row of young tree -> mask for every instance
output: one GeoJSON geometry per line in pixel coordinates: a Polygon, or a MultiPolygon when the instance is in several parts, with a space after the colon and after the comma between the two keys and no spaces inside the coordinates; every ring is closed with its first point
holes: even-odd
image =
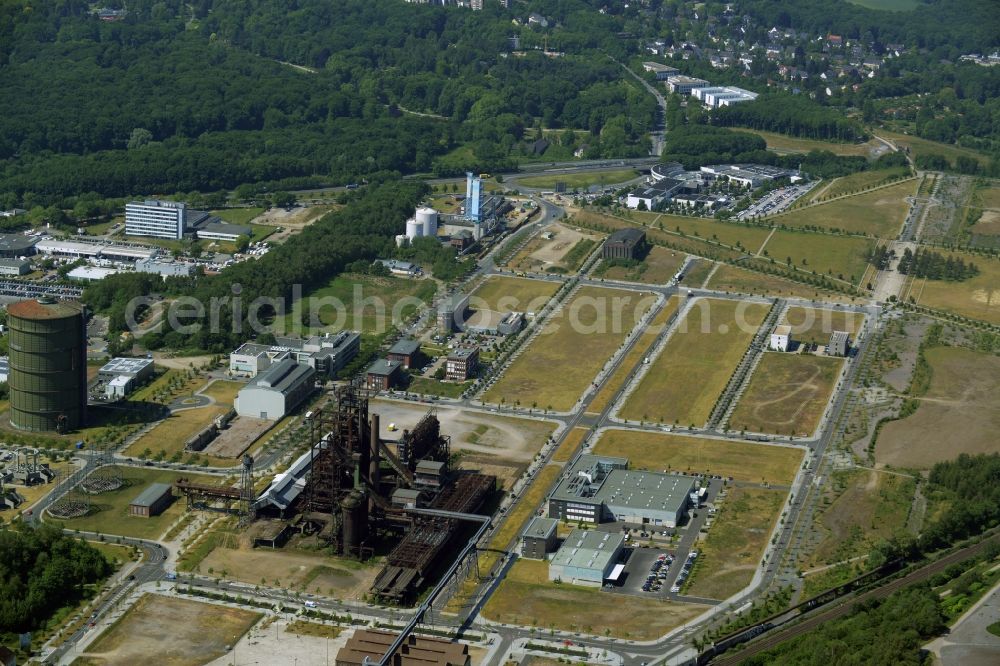
{"type": "Polygon", "coordinates": [[[897,269],[900,273],[933,280],[961,281],[974,277],[979,274],[979,269],[973,262],[967,262],[962,258],[943,254],[930,250],[919,248],[914,252],[906,248],[898,264],[897,269]]]}
{"type": "Polygon", "coordinates": [[[112,573],[112,566],[98,550],[82,540],[72,538],[62,533],[58,528],[47,526],[32,528],[22,522],[0,530],[0,633],[32,631],[43,627],[48,619],[60,608],[71,606],[81,599],[85,591],[85,586],[99,582],[112,573]]]}

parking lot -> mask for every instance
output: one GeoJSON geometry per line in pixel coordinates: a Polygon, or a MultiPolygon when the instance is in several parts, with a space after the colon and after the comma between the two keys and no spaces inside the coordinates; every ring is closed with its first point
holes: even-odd
{"type": "Polygon", "coordinates": [[[749,207],[736,215],[736,219],[743,220],[758,216],[763,216],[777,214],[788,207],[812,188],[815,183],[806,183],[782,188],[769,193],[749,207]]]}

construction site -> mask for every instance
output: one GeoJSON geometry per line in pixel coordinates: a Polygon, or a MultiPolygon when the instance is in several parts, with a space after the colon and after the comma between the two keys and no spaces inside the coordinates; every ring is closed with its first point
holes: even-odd
{"type": "Polygon", "coordinates": [[[479,512],[488,507],[495,494],[496,477],[475,472],[450,469],[450,438],[442,433],[437,415],[431,409],[410,431],[404,430],[397,441],[380,438],[379,414],[369,412],[369,393],[355,385],[337,387],[328,406],[308,414],[310,448],[274,478],[262,492],[254,493],[252,458],[244,456],[241,482],[238,487],[209,486],[178,479],[173,487],[188,498],[188,508],[223,510],[237,514],[256,546],[280,547],[291,533],[314,536],[339,556],[362,560],[385,555],[385,565],[375,578],[370,593],[385,601],[407,604],[451,565],[458,545],[486,520],[479,512]]]}

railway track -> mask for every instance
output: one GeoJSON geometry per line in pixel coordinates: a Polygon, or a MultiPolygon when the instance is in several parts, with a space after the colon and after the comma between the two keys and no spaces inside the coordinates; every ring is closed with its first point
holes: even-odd
{"type": "Polygon", "coordinates": [[[715,666],[726,666],[735,665],[799,636],[814,630],[823,624],[840,618],[850,613],[856,604],[874,600],[884,599],[893,593],[910,585],[923,581],[955,564],[979,555],[987,545],[1000,540],[1000,534],[993,535],[977,543],[949,554],[902,577],[856,596],[846,598],[832,608],[819,612],[788,628],[769,634],[740,650],[714,658],[709,662],[715,666]]]}

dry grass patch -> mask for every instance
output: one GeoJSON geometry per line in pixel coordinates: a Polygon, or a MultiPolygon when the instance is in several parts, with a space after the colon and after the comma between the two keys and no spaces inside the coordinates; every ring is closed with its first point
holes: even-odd
{"type": "Polygon", "coordinates": [[[803,450],[798,448],[679,435],[616,429],[603,431],[594,449],[596,455],[620,456],[628,458],[630,468],[657,471],[664,470],[683,473],[719,475],[741,481],[788,485],[793,481],[803,458],[803,450]]]}
{"type": "Polygon", "coordinates": [[[214,405],[206,407],[183,410],[172,414],[130,445],[123,453],[127,456],[140,457],[147,448],[151,452],[147,455],[155,456],[162,452],[165,457],[184,452],[185,443],[193,436],[210,424],[218,417],[229,411],[229,406],[214,405]]]}
{"type": "Polygon", "coordinates": [[[873,139],[864,143],[850,143],[830,142],[819,140],[800,138],[764,131],[739,128],[739,131],[758,135],[765,139],[768,149],[781,153],[807,153],[814,150],[820,150],[832,152],[836,155],[856,155],[867,156],[875,149],[883,144],[873,139]]]}
{"type": "Polygon", "coordinates": [[[485,309],[502,313],[513,311],[540,311],[561,285],[557,282],[502,276],[491,276],[470,294],[470,304],[473,309],[485,309]]]}
{"type": "Polygon", "coordinates": [[[837,229],[853,233],[863,233],[882,238],[895,238],[910,208],[904,199],[915,194],[917,183],[915,178],[869,192],[795,210],[776,216],[773,222],[791,227],[817,227],[825,229],[837,229]]]}
{"type": "Polygon", "coordinates": [[[590,428],[576,427],[570,431],[554,453],[551,458],[551,462],[564,462],[568,461],[583,440],[590,431],[590,428]]]}
{"type": "Polygon", "coordinates": [[[685,592],[700,597],[716,599],[725,599],[747,586],[753,577],[785,500],[786,491],[773,489],[733,487],[724,501],[706,538],[699,546],[700,551],[697,564],[685,592]]]}
{"type": "Polygon", "coordinates": [[[707,421],[717,400],[769,309],[766,305],[739,301],[708,299],[697,299],[671,336],[667,343],[620,410],[619,416],[626,419],[669,423],[701,425],[707,421]]]}
{"type": "Polygon", "coordinates": [[[809,308],[797,306],[788,308],[782,323],[790,325],[792,329],[792,337],[794,341],[824,345],[828,344],[833,331],[843,331],[848,332],[853,340],[862,326],[864,319],[863,313],[823,308],[809,308]]]}
{"type": "Polygon", "coordinates": [[[547,564],[539,561],[518,560],[484,608],[484,615],[496,621],[536,626],[543,630],[550,628],[640,640],[653,640],[702,613],[709,607],[695,604],[684,604],[605,593],[598,589],[556,583],[547,581],[547,564]]]}
{"type": "Polygon", "coordinates": [[[649,284],[667,284],[683,265],[688,256],[684,253],[660,246],[653,246],[645,258],[635,266],[609,265],[602,264],[593,275],[611,280],[618,280],[644,283],[649,284]]]}
{"type": "Polygon", "coordinates": [[[979,269],[979,275],[960,282],[916,279],[910,292],[918,304],[951,312],[1000,325],[1000,260],[980,256],[956,253],[945,253],[975,264],[979,269]]]}
{"type": "Polygon", "coordinates": [[[588,413],[601,413],[608,405],[625,383],[630,371],[646,354],[650,345],[679,307],[680,301],[678,297],[671,297],[660,312],[655,316],[627,355],[622,359],[609,379],[604,383],[599,391],[586,408],[588,413]]]}
{"type": "Polygon", "coordinates": [[[183,599],[147,594],[114,625],[97,639],[84,655],[92,663],[107,666],[130,666],[147,661],[154,656],[158,663],[174,666],[199,666],[226,655],[229,648],[261,618],[262,614],[235,608],[183,599]]]}
{"type": "Polygon", "coordinates": [[[961,454],[993,453],[997,451],[997,432],[1000,426],[1000,357],[966,349],[941,347],[927,350],[925,356],[932,370],[930,387],[914,413],[903,419],[886,423],[880,432],[875,450],[876,461],[897,467],[926,469],[938,462],[952,459],[961,454]]]}
{"type": "Polygon", "coordinates": [[[766,351],[755,371],[749,385],[741,397],[729,421],[730,428],[755,432],[803,436],[807,436],[815,431],[832,393],[836,381],[844,362],[843,358],[766,351]]]}
{"type": "Polygon", "coordinates": [[[755,272],[723,263],[712,276],[707,286],[711,289],[726,292],[773,296],[806,298],[842,302],[848,302],[850,299],[842,294],[822,290],[779,277],[755,272]]]}
{"type": "Polygon", "coordinates": [[[206,388],[199,393],[210,397],[220,404],[232,406],[239,391],[247,385],[242,382],[223,380],[215,380],[206,388]]]}
{"type": "Polygon", "coordinates": [[[628,291],[588,287],[581,288],[561,310],[550,318],[542,332],[530,342],[528,348],[512,363],[498,383],[483,394],[483,402],[514,404],[516,400],[523,406],[535,405],[539,408],[566,411],[573,406],[604,364],[620,346],[635,324],[656,300],[652,295],[628,291]]]}
{"type": "Polygon", "coordinates": [[[763,249],[781,268],[789,268],[788,260],[791,259],[791,266],[804,273],[814,271],[819,274],[846,281],[855,285],[859,284],[867,268],[867,258],[876,241],[869,238],[777,230],[763,249]]]}

